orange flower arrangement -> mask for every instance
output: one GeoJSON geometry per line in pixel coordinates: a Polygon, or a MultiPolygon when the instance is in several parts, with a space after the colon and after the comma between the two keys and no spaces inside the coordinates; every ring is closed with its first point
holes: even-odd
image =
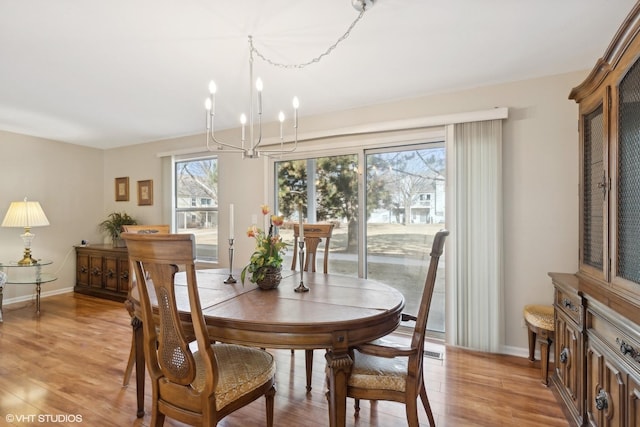
{"type": "MultiPolygon", "coordinates": [[[[265,278],[266,271],[265,267],[280,268],[283,262],[283,256],[286,251],[286,245],[277,231],[277,228],[283,225],[284,217],[275,215],[271,215],[268,233],[254,225],[248,228],[247,232],[247,236],[256,239],[256,250],[252,255],[249,264],[244,267],[241,273],[241,280],[243,284],[248,272],[249,274],[249,280],[254,283],[265,278]]],[[[264,216],[269,215],[270,209],[268,205],[261,205],[261,211],[264,216]]]]}

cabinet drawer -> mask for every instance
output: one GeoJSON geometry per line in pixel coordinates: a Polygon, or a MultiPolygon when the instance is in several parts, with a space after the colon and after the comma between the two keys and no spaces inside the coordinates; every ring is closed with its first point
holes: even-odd
{"type": "Polygon", "coordinates": [[[89,255],[80,255],[80,253],[77,257],[76,283],[77,286],[89,287],[89,255]]]}
{"type": "Polygon", "coordinates": [[[103,262],[102,257],[90,255],[89,258],[89,286],[93,288],[103,288],[103,262]]]}
{"type": "MultiPolygon", "coordinates": [[[[587,309],[587,320],[588,334],[597,337],[600,342],[614,353],[620,360],[625,362],[635,372],[636,376],[640,375],[640,340],[637,336],[633,336],[629,333],[621,329],[625,326],[618,327],[610,321],[601,316],[596,312],[587,309]]],[[[627,321],[627,326],[631,326],[631,322],[627,321]]]]}
{"type": "Polygon", "coordinates": [[[114,291],[118,291],[118,261],[116,258],[106,257],[103,260],[104,269],[103,276],[104,288],[114,291]]]}
{"type": "Polygon", "coordinates": [[[578,294],[566,291],[557,287],[555,288],[555,304],[556,308],[562,311],[580,327],[582,327],[583,311],[582,299],[578,294]]]}

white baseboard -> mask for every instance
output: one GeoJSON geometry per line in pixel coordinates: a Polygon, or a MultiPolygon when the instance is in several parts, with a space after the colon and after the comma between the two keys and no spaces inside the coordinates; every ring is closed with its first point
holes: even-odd
{"type": "MultiPolygon", "coordinates": [[[[529,352],[528,348],[515,347],[511,346],[502,346],[501,353],[514,356],[528,358],[529,356],[529,352]]],[[[554,361],[553,343],[548,350],[550,350],[549,359],[550,363],[554,361]]],[[[540,357],[540,352],[538,348],[536,348],[534,356],[537,361],[539,361],[541,356],[540,357]]]]}
{"type": "MultiPolygon", "coordinates": [[[[2,306],[28,301],[35,300],[35,284],[34,286],[34,290],[33,294],[26,295],[5,299],[4,298],[2,306]]],[[[67,293],[73,292],[74,291],[73,287],[65,288],[47,291],[41,291],[41,299],[51,296],[67,293]]]]}

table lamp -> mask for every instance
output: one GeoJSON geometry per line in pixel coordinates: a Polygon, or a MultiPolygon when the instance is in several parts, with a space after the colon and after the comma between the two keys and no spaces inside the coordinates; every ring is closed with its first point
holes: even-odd
{"type": "Polygon", "coordinates": [[[25,248],[23,258],[17,264],[24,265],[36,264],[37,260],[33,259],[31,253],[31,244],[35,236],[31,231],[31,227],[48,226],[49,222],[39,202],[35,201],[27,201],[26,197],[23,201],[12,202],[1,225],[3,227],[24,227],[25,232],[20,236],[23,240],[25,248]]]}

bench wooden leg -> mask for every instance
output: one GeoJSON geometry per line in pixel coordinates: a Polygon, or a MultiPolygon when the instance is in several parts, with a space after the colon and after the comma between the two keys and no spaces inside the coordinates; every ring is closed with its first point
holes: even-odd
{"type": "Polygon", "coordinates": [[[552,340],[547,331],[542,331],[537,341],[540,343],[541,361],[541,382],[546,386],[548,386],[549,355],[549,348],[552,343],[552,340]]]}
{"type": "Polygon", "coordinates": [[[529,356],[529,360],[531,361],[535,361],[535,353],[536,337],[537,333],[531,329],[533,328],[528,327],[528,334],[529,356]]]}

